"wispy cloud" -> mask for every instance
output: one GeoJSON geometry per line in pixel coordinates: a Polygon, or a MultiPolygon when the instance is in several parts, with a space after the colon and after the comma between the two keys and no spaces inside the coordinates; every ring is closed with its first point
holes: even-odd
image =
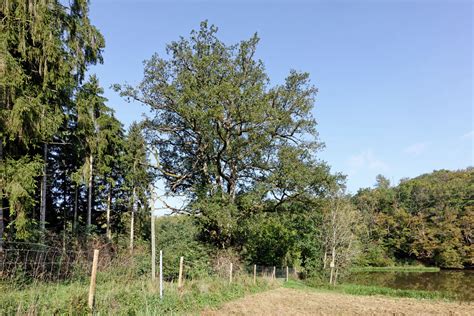
{"type": "Polygon", "coordinates": [[[468,132],[461,137],[464,139],[474,139],[474,130],[470,130],[472,131],[468,132]]]}
{"type": "Polygon", "coordinates": [[[354,174],[361,170],[367,170],[379,172],[384,172],[389,170],[388,164],[376,157],[376,156],[371,149],[368,149],[363,151],[358,154],[351,156],[348,160],[348,164],[351,169],[349,173],[354,174]]]}
{"type": "Polygon", "coordinates": [[[404,149],[403,151],[408,154],[415,156],[418,156],[424,152],[427,148],[429,144],[430,143],[424,142],[419,142],[421,143],[416,143],[409,146],[405,148],[404,149]]]}

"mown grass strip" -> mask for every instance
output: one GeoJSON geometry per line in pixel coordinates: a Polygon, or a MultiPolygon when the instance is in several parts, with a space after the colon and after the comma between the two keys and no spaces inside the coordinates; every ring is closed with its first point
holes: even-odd
{"type": "Polygon", "coordinates": [[[456,299],[455,295],[450,293],[434,291],[413,290],[401,289],[394,289],[386,287],[374,286],[368,286],[352,284],[342,284],[334,286],[325,285],[311,286],[301,281],[291,280],[291,281],[284,283],[284,287],[294,289],[306,291],[329,292],[333,292],[352,295],[370,296],[375,295],[379,295],[391,297],[396,297],[420,299],[443,300],[451,301],[456,299]]]}
{"type": "Polygon", "coordinates": [[[342,284],[335,287],[335,291],[347,294],[356,295],[372,296],[373,295],[380,295],[392,297],[398,297],[409,298],[422,299],[445,300],[452,300],[456,298],[449,293],[434,291],[413,290],[403,289],[395,289],[386,287],[372,286],[367,286],[352,284],[342,284]]]}
{"type": "Polygon", "coordinates": [[[392,266],[388,267],[355,267],[351,269],[351,272],[439,272],[440,268],[436,267],[414,266],[392,266]]]}

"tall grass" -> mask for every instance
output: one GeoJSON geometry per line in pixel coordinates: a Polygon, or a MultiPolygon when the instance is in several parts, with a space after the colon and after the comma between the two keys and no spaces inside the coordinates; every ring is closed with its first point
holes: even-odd
{"type": "MultiPolygon", "coordinates": [[[[164,297],[160,300],[158,283],[150,281],[148,277],[143,276],[135,279],[121,279],[109,274],[98,273],[95,304],[95,310],[98,315],[108,314],[117,315],[158,314],[181,313],[198,310],[208,307],[216,307],[225,302],[242,296],[276,287],[278,283],[263,279],[258,279],[256,284],[253,284],[253,279],[246,276],[238,276],[231,285],[226,279],[215,277],[209,277],[197,280],[187,280],[183,289],[179,291],[175,283],[166,282],[164,286],[164,297]]],[[[0,314],[4,315],[19,314],[41,315],[56,314],[81,315],[86,314],[90,311],[87,306],[88,282],[79,280],[74,282],[53,284],[49,283],[35,283],[26,288],[18,288],[9,284],[0,284],[0,314]]]]}
{"type": "MultiPolygon", "coordinates": [[[[237,271],[231,285],[227,277],[220,277],[215,273],[195,273],[200,271],[189,261],[185,267],[186,278],[182,289],[178,289],[176,282],[169,281],[164,283],[164,298],[160,299],[158,281],[151,282],[150,257],[147,250],[147,245],[137,244],[132,257],[126,249],[118,249],[117,255],[108,257],[103,254],[96,280],[95,315],[152,315],[175,314],[198,311],[204,308],[216,307],[225,302],[252,293],[262,291],[279,286],[279,282],[259,277],[254,285],[253,279],[241,270],[237,271]]],[[[40,282],[29,279],[20,282],[16,279],[5,281],[0,281],[0,315],[54,315],[82,315],[90,313],[87,303],[89,284],[88,269],[78,265],[78,272],[71,278],[62,282],[40,282]]],[[[167,275],[167,280],[173,279],[167,275]]]]}

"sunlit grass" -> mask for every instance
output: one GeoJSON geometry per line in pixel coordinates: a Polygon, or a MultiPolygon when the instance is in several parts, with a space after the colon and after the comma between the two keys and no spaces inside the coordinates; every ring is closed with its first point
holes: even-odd
{"type": "Polygon", "coordinates": [[[380,295],[392,297],[397,297],[421,299],[444,300],[454,300],[456,299],[455,295],[449,293],[433,291],[412,290],[402,289],[395,289],[377,286],[370,286],[351,284],[340,284],[335,286],[323,285],[311,286],[302,281],[291,280],[284,284],[284,287],[289,288],[307,291],[329,292],[333,292],[354,295],[361,295],[365,296],[380,295]]]}
{"type": "MultiPolygon", "coordinates": [[[[132,279],[128,278],[121,278],[105,273],[99,273],[96,293],[95,310],[97,315],[139,315],[179,313],[198,311],[204,308],[214,308],[225,302],[250,294],[277,287],[280,283],[258,278],[257,284],[253,284],[253,279],[246,276],[236,277],[233,283],[229,284],[227,279],[214,277],[210,277],[197,280],[186,280],[184,288],[179,291],[175,283],[165,283],[163,300],[159,295],[159,286],[157,282],[153,282],[146,276],[132,279]]],[[[90,311],[87,306],[87,297],[89,285],[86,279],[67,283],[36,283],[22,289],[9,284],[0,284],[0,314],[4,315],[19,314],[34,314],[47,315],[57,314],[80,315],[86,314],[90,311]]]]}
{"type": "Polygon", "coordinates": [[[441,268],[435,267],[427,267],[419,265],[417,266],[400,266],[378,267],[355,267],[351,269],[351,272],[439,272],[441,268]]]}

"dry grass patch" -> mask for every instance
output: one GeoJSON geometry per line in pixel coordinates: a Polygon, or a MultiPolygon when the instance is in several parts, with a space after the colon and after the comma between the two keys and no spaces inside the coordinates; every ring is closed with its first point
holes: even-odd
{"type": "Polygon", "coordinates": [[[401,298],[390,298],[379,296],[356,296],[338,293],[307,291],[283,288],[269,291],[245,297],[225,304],[219,310],[205,310],[200,315],[474,315],[474,305],[470,303],[461,303],[401,298]]]}

